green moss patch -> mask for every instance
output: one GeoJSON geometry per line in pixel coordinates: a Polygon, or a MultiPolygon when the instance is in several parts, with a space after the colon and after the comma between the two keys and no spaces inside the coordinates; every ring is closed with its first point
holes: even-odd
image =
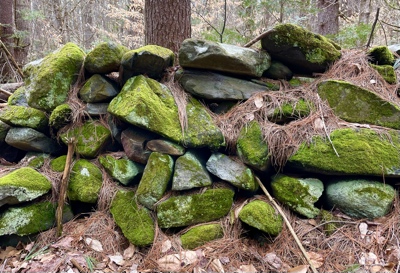
{"type": "Polygon", "coordinates": [[[110,155],[106,155],[98,158],[99,162],[114,179],[118,180],[121,184],[127,185],[132,182],[133,182],[136,177],[142,173],[144,168],[143,165],[137,163],[125,158],[117,159],[110,155]]]}
{"type": "Polygon", "coordinates": [[[52,112],[49,118],[49,126],[50,126],[56,129],[59,129],[68,124],[70,121],[72,110],[68,104],[62,104],[58,106],[57,106],[52,112]]]}
{"type": "Polygon", "coordinates": [[[89,73],[96,74],[96,73],[103,74],[107,74],[118,70],[120,66],[122,56],[129,50],[127,47],[111,42],[104,42],[96,45],[94,49],[89,52],[85,60],[84,64],[85,68],[89,73]]]}
{"type": "Polygon", "coordinates": [[[0,120],[12,126],[17,127],[28,127],[42,132],[46,131],[48,124],[48,119],[45,113],[39,110],[30,107],[20,106],[5,106],[0,112],[0,120]]]}
{"type": "Polygon", "coordinates": [[[62,155],[62,156],[56,158],[50,161],[50,168],[54,171],[59,172],[63,172],[65,168],[66,160],[67,156],[66,155],[62,155]]]}
{"type": "Polygon", "coordinates": [[[184,248],[189,249],[193,249],[206,243],[223,237],[224,233],[222,228],[220,224],[210,224],[206,225],[202,225],[194,227],[190,229],[180,237],[181,243],[184,248]]]}
{"type": "Polygon", "coordinates": [[[373,68],[383,77],[386,82],[390,84],[394,84],[397,83],[397,78],[396,74],[392,65],[378,65],[370,64],[372,68],[373,68]]]}

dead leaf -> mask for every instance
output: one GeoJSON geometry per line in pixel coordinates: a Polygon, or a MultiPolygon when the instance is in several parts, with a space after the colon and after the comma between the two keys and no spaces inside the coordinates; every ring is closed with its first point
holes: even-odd
{"type": "Polygon", "coordinates": [[[159,266],[162,270],[175,271],[179,271],[183,266],[191,264],[197,261],[197,255],[195,251],[183,251],[178,254],[173,254],[165,256],[157,260],[157,262],[159,266]]]}
{"type": "Polygon", "coordinates": [[[358,226],[361,236],[360,234],[361,239],[364,239],[368,232],[368,225],[364,222],[363,222],[359,224],[359,228],[358,226]]]}
{"type": "Polygon", "coordinates": [[[124,251],[123,255],[124,259],[128,259],[132,258],[136,250],[134,245],[130,244],[128,248],[124,250],[124,251]]]}
{"type": "Polygon", "coordinates": [[[307,254],[309,257],[309,258],[313,265],[316,269],[321,267],[324,263],[324,260],[321,254],[314,252],[307,252],[307,254]]]}
{"type": "Polygon", "coordinates": [[[161,252],[164,253],[171,249],[172,245],[171,241],[169,240],[167,240],[163,242],[162,245],[161,252]]]}
{"type": "Polygon", "coordinates": [[[322,119],[320,118],[316,118],[314,121],[314,128],[318,130],[321,129],[325,128],[324,127],[324,123],[322,119]]]}
{"type": "Polygon", "coordinates": [[[193,273],[203,273],[208,272],[206,271],[202,268],[198,266],[197,266],[193,269],[193,273]]]}
{"type": "Polygon", "coordinates": [[[74,238],[70,236],[68,236],[61,239],[61,240],[56,243],[51,245],[51,247],[56,248],[62,248],[67,249],[72,247],[71,243],[74,241],[74,238]]]}
{"type": "Polygon", "coordinates": [[[223,273],[225,272],[222,264],[220,260],[218,259],[214,259],[211,263],[210,265],[219,273],[223,273]]]}
{"type": "Polygon", "coordinates": [[[239,215],[239,214],[242,209],[248,202],[248,200],[247,200],[245,201],[241,204],[241,205],[236,208],[234,212],[235,218],[236,219],[238,219],[239,215]]]}
{"type": "Polygon", "coordinates": [[[371,273],[375,273],[379,272],[382,268],[382,266],[376,265],[372,266],[371,266],[369,270],[370,270],[371,273]]]}
{"type": "Polygon", "coordinates": [[[249,265],[241,265],[240,268],[239,272],[242,273],[256,273],[257,271],[255,267],[251,264],[249,265]]]}
{"type": "Polygon", "coordinates": [[[306,273],[309,267],[309,265],[299,265],[301,266],[297,266],[293,268],[287,270],[289,271],[286,272],[291,273],[306,273]]]}
{"type": "Polygon", "coordinates": [[[245,119],[248,121],[250,121],[254,120],[255,117],[253,113],[249,113],[245,115],[245,119]]]}
{"type": "Polygon", "coordinates": [[[254,103],[257,108],[258,109],[259,109],[264,105],[264,101],[262,97],[258,96],[254,99],[254,103]]]}
{"type": "Polygon", "coordinates": [[[109,260],[120,266],[123,266],[125,263],[125,261],[122,255],[119,254],[115,255],[108,255],[109,260]]]}
{"type": "Polygon", "coordinates": [[[101,245],[100,241],[93,239],[89,238],[85,238],[85,241],[88,246],[94,250],[98,252],[103,252],[102,243],[101,245]]]}
{"type": "Polygon", "coordinates": [[[264,261],[266,261],[273,269],[280,270],[282,267],[282,262],[280,258],[274,253],[267,253],[264,257],[264,261]]]}
{"type": "Polygon", "coordinates": [[[131,265],[129,273],[138,273],[137,268],[138,268],[138,264],[132,264],[132,267],[131,265]]]}

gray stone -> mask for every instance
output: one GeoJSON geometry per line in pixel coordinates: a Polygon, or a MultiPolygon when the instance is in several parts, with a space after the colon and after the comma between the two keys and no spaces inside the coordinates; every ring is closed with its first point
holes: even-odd
{"type": "Polygon", "coordinates": [[[251,191],[256,191],[258,188],[258,184],[251,169],[247,167],[241,162],[235,161],[226,155],[216,152],[211,155],[206,164],[207,170],[213,174],[221,179],[230,183],[236,187],[240,189],[251,191]]]}
{"type": "Polygon", "coordinates": [[[185,149],[184,147],[169,140],[165,139],[153,139],[155,140],[151,140],[146,143],[146,149],[147,149],[153,152],[158,152],[171,155],[172,156],[180,156],[184,154],[185,153],[185,149]]]}
{"type": "Polygon", "coordinates": [[[329,204],[339,209],[344,213],[355,218],[365,218],[372,219],[384,216],[389,212],[392,204],[396,195],[396,192],[392,186],[378,181],[355,179],[350,179],[348,180],[337,180],[328,184],[326,188],[326,199],[329,204]]]}
{"type": "Polygon", "coordinates": [[[106,170],[110,174],[112,178],[118,181],[124,185],[132,184],[143,172],[144,166],[135,162],[130,161],[129,159],[123,158],[118,159],[110,155],[99,156],[98,159],[100,163],[106,170]]]}
{"type": "Polygon", "coordinates": [[[276,61],[272,61],[271,64],[271,66],[263,73],[263,77],[267,77],[276,80],[283,79],[288,81],[292,79],[293,77],[293,73],[287,66],[280,62],[276,61]]]}
{"type": "Polygon", "coordinates": [[[184,68],[192,68],[205,69],[238,75],[254,77],[261,77],[264,71],[268,69],[270,65],[270,56],[264,51],[258,51],[254,49],[241,47],[227,44],[195,39],[186,39],[183,42],[179,51],[179,63],[184,68]]]}
{"type": "Polygon", "coordinates": [[[105,115],[108,113],[107,109],[109,104],[107,103],[87,103],[85,109],[85,110],[89,115],[94,117],[98,116],[105,115]]]}
{"type": "Polygon", "coordinates": [[[79,91],[79,95],[82,101],[89,103],[104,102],[109,102],[113,98],[119,93],[118,86],[109,79],[98,74],[95,74],[89,78],[79,91]]]}
{"type": "Polygon", "coordinates": [[[209,175],[205,166],[206,162],[202,156],[194,151],[188,150],[184,155],[179,157],[176,161],[172,183],[172,190],[186,190],[198,187],[202,187],[211,186],[212,182],[210,175],[209,175]]]}
{"type": "Polygon", "coordinates": [[[159,136],[153,133],[136,127],[137,128],[130,127],[130,128],[123,130],[121,134],[121,141],[124,150],[128,158],[133,161],[143,164],[146,164],[151,153],[151,151],[146,149],[146,143],[159,136]]]}

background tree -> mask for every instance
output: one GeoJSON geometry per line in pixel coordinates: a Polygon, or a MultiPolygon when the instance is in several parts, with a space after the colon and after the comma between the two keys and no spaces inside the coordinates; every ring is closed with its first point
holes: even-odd
{"type": "Polygon", "coordinates": [[[145,0],[145,44],[154,44],[168,48],[175,52],[177,52],[183,40],[187,38],[191,37],[191,5],[190,0],[165,0],[161,1],[157,0],[145,0]]]}
{"type": "Polygon", "coordinates": [[[14,11],[14,0],[2,0],[2,6],[0,10],[0,39],[6,48],[3,48],[3,46],[0,46],[0,82],[4,82],[7,78],[11,77],[10,73],[12,73],[11,64],[7,61],[8,57],[5,50],[8,50],[13,57],[14,53],[13,37],[14,31],[14,21],[13,17],[14,11]]]}
{"type": "Polygon", "coordinates": [[[318,0],[318,15],[316,32],[322,35],[337,34],[339,30],[339,0],[318,0]]]}

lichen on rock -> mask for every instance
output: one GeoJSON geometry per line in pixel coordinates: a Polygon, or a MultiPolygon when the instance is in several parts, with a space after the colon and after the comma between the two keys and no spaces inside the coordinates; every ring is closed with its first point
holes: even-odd
{"type": "Polygon", "coordinates": [[[10,105],[2,108],[0,112],[0,120],[14,127],[28,127],[37,130],[41,132],[46,132],[49,120],[44,112],[34,108],[22,106],[10,105]]]}
{"type": "Polygon", "coordinates": [[[144,168],[143,165],[137,163],[130,160],[126,158],[122,158],[118,159],[110,155],[99,156],[98,159],[100,163],[113,178],[119,181],[122,185],[127,185],[134,181],[136,177],[138,177],[142,173],[144,168]]]}

